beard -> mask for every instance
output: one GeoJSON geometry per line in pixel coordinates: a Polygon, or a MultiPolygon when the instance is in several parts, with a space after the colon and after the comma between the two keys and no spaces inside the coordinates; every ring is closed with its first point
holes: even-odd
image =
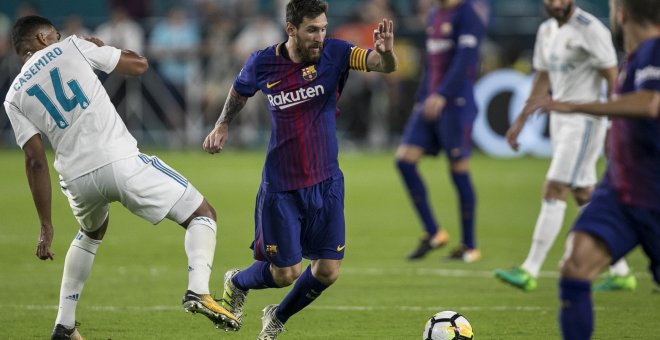
{"type": "Polygon", "coordinates": [[[323,43],[312,43],[308,46],[305,46],[305,44],[299,37],[296,43],[296,47],[297,51],[301,58],[305,62],[314,63],[318,62],[322,53],[323,49],[323,43]],[[318,53],[312,49],[314,48],[319,48],[318,53]]]}
{"type": "Polygon", "coordinates": [[[546,12],[552,17],[561,22],[565,22],[569,19],[569,15],[574,7],[574,3],[570,2],[565,8],[561,8],[557,9],[551,7],[546,4],[545,7],[546,12]]]}
{"type": "Polygon", "coordinates": [[[624,38],[624,36],[623,31],[621,27],[615,24],[614,24],[612,28],[612,40],[614,45],[618,50],[625,51],[624,38]]]}

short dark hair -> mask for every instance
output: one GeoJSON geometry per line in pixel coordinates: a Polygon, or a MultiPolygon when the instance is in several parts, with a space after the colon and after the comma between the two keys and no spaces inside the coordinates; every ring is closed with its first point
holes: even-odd
{"type": "Polygon", "coordinates": [[[328,6],[327,2],[323,0],[291,0],[286,6],[286,21],[292,23],[296,28],[300,25],[305,17],[313,19],[327,12],[328,6]]]}
{"type": "Polygon", "coordinates": [[[19,54],[26,47],[24,46],[29,40],[29,39],[36,35],[40,29],[54,26],[51,21],[43,17],[35,15],[30,15],[18,19],[14,25],[12,31],[12,40],[16,53],[19,54]]]}
{"type": "Polygon", "coordinates": [[[660,10],[657,9],[660,8],[660,0],[619,0],[619,2],[629,13],[632,19],[637,22],[641,24],[649,24],[656,25],[660,24],[660,10]]]}

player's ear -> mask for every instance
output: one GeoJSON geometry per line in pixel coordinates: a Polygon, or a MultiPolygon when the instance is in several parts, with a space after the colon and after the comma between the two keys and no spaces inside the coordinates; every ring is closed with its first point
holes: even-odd
{"type": "Polygon", "coordinates": [[[296,27],[290,22],[287,22],[286,25],[286,32],[289,37],[295,36],[296,31],[296,27]]]}

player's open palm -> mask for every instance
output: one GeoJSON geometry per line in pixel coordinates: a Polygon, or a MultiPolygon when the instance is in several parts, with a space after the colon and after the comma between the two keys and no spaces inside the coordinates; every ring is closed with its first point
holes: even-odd
{"type": "Polygon", "coordinates": [[[375,50],[379,53],[383,53],[392,51],[393,49],[394,34],[393,31],[393,20],[383,19],[383,21],[379,24],[378,29],[374,29],[374,46],[375,50]]]}
{"type": "Polygon", "coordinates": [[[223,149],[225,144],[228,137],[228,125],[224,124],[219,124],[213,129],[205,139],[203,143],[203,149],[210,154],[214,154],[219,152],[223,149]]]}

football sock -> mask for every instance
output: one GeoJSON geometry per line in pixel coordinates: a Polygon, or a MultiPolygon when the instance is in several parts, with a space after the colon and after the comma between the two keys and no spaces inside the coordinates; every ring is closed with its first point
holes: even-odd
{"type": "Polygon", "coordinates": [[[265,261],[256,261],[249,267],[240,271],[233,277],[232,282],[239,289],[246,291],[251,289],[279,288],[274,281],[272,274],[270,271],[270,263],[265,261]]]}
{"type": "Polygon", "coordinates": [[[276,311],[276,317],[284,324],[290,317],[304,308],[314,301],[328,286],[323,284],[313,277],[311,270],[311,266],[308,266],[302,274],[297,280],[294,286],[278,307],[276,311]]]}
{"type": "Polygon", "coordinates": [[[58,312],[55,324],[61,324],[70,329],[75,326],[76,316],[76,307],[84,286],[92,267],[95,255],[102,240],[95,240],[87,236],[79,231],[72,242],[66,255],[61,286],[58,312]]]}
{"type": "Polygon", "coordinates": [[[476,249],[476,244],[474,236],[474,225],[475,213],[476,199],[469,173],[465,172],[465,173],[452,172],[451,175],[452,179],[458,193],[460,205],[460,211],[462,231],[463,243],[468,249],[476,249]]]}
{"type": "Polygon", "coordinates": [[[566,201],[556,200],[550,200],[544,199],[542,205],[535,227],[531,247],[527,257],[521,267],[528,271],[532,277],[537,277],[547,254],[558,235],[562,226],[566,205],[566,201]]]}
{"type": "Polygon", "coordinates": [[[186,229],[185,238],[185,249],[188,260],[188,289],[198,294],[209,294],[209,283],[214,256],[216,241],[216,233],[217,227],[215,222],[210,218],[201,216],[195,218],[191,221],[186,229]]]}
{"type": "Polygon", "coordinates": [[[562,278],[559,285],[560,295],[560,311],[559,316],[562,335],[564,340],[579,340],[590,339],[593,329],[593,313],[591,297],[591,283],[587,281],[567,279],[562,278]]]}
{"type": "Polygon", "coordinates": [[[436,234],[438,230],[438,226],[434,217],[428,201],[426,187],[417,171],[415,163],[408,163],[397,159],[396,164],[403,179],[408,192],[412,201],[428,235],[432,236],[436,234]]]}
{"type": "Polygon", "coordinates": [[[617,276],[626,276],[630,274],[630,269],[625,259],[626,258],[622,258],[610,266],[610,274],[617,276]]]}

